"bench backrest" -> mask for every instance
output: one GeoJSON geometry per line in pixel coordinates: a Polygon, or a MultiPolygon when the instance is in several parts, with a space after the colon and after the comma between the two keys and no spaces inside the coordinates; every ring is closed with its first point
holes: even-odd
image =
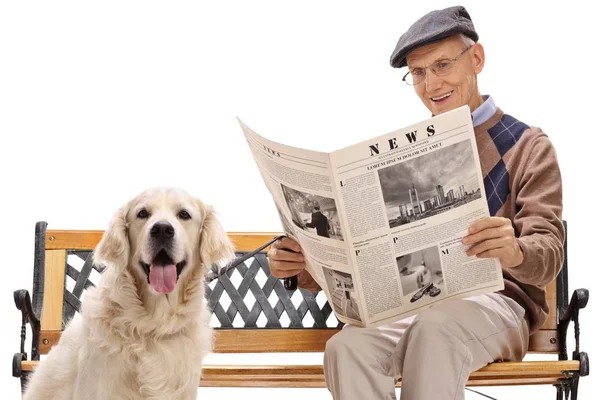
{"type": "MultiPolygon", "coordinates": [[[[316,295],[302,289],[291,291],[285,289],[281,281],[269,275],[266,253],[260,253],[218,279],[207,284],[206,295],[209,307],[213,313],[212,324],[215,329],[215,352],[255,353],[266,352],[322,352],[328,339],[340,329],[342,325],[335,316],[323,293],[316,295]]],[[[41,222],[36,225],[34,277],[32,300],[34,310],[41,319],[39,354],[46,354],[58,341],[66,323],[78,312],[81,298],[101,273],[98,266],[93,265],[90,255],[102,236],[103,231],[84,231],[46,230],[47,223],[41,222]]],[[[547,286],[547,298],[550,305],[550,316],[542,328],[530,338],[529,353],[559,353],[557,325],[557,316],[565,311],[568,298],[566,245],[565,241],[565,263],[559,277],[547,286]]],[[[241,233],[233,232],[229,234],[238,254],[251,251],[271,239],[276,233],[241,233]]]]}

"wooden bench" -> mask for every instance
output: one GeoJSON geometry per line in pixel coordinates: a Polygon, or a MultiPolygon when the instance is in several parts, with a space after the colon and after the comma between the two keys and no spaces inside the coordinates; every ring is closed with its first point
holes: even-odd
{"type": "MultiPolygon", "coordinates": [[[[281,281],[270,276],[266,255],[261,253],[218,279],[207,284],[207,300],[213,315],[216,339],[214,352],[219,353],[319,352],[324,350],[326,341],[342,327],[322,293],[316,296],[305,290],[287,291],[281,281]]],[[[40,355],[46,354],[58,341],[67,321],[71,319],[79,309],[81,296],[99,275],[99,268],[91,263],[90,253],[102,237],[103,231],[81,231],[47,230],[45,221],[36,224],[32,296],[27,290],[15,290],[14,297],[17,308],[22,312],[21,349],[13,358],[13,376],[20,378],[22,387],[40,359],[40,355]],[[31,348],[30,359],[25,351],[26,325],[31,327],[31,348]]],[[[566,256],[564,266],[557,279],[548,286],[548,297],[551,308],[550,317],[542,329],[531,337],[529,353],[558,354],[558,360],[493,363],[471,374],[468,386],[526,385],[548,384],[557,386],[557,399],[569,398],[576,399],[579,378],[589,374],[588,354],[579,351],[579,310],[586,306],[589,292],[585,289],[577,289],[568,302],[568,276],[566,256]],[[567,328],[574,321],[575,348],[570,361],[567,354],[567,328]]],[[[224,387],[275,387],[304,388],[325,387],[322,365],[206,365],[199,386],[224,387]]],[[[275,233],[229,233],[239,253],[251,251],[271,239],[275,233]]]]}

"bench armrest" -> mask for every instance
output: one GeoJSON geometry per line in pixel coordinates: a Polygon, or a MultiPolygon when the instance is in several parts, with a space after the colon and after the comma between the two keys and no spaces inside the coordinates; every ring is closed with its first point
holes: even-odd
{"type": "Polygon", "coordinates": [[[579,339],[580,330],[579,325],[579,310],[585,308],[589,299],[589,291],[586,289],[578,289],[574,291],[566,311],[559,321],[558,328],[560,348],[559,360],[568,360],[567,349],[567,333],[570,322],[574,321],[575,349],[572,354],[574,360],[580,360],[580,376],[585,376],[589,374],[589,362],[587,353],[583,352],[580,352],[579,339]]]}
{"type": "Polygon", "coordinates": [[[27,359],[27,353],[25,352],[26,326],[29,322],[32,332],[32,343],[31,360],[39,360],[39,348],[40,326],[40,318],[34,313],[30,295],[27,290],[22,289],[14,292],[14,301],[17,309],[21,311],[22,316],[21,335],[20,353],[16,353],[13,358],[13,377],[21,377],[21,361],[27,359]]]}

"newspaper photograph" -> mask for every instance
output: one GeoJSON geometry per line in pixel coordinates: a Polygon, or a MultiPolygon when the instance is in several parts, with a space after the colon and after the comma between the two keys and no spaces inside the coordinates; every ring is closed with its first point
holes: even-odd
{"type": "Polygon", "coordinates": [[[469,257],[461,241],[472,223],[489,215],[486,197],[469,107],[465,106],[407,127],[328,153],[291,147],[262,137],[238,120],[263,179],[274,200],[285,233],[300,243],[305,257],[308,271],[323,290],[337,317],[342,322],[366,327],[377,326],[406,318],[443,301],[497,291],[504,288],[501,267],[497,259],[469,257]]]}
{"type": "Polygon", "coordinates": [[[283,184],[282,189],[287,205],[292,216],[292,222],[299,228],[305,230],[310,229],[319,236],[339,240],[343,240],[343,236],[341,232],[341,227],[334,199],[303,192],[289,187],[283,184]]]}
{"type": "Polygon", "coordinates": [[[443,213],[473,200],[481,198],[481,190],[477,178],[475,161],[469,140],[465,140],[431,153],[427,153],[419,157],[406,162],[379,169],[378,174],[382,193],[386,208],[390,228],[392,228],[443,213]]]}

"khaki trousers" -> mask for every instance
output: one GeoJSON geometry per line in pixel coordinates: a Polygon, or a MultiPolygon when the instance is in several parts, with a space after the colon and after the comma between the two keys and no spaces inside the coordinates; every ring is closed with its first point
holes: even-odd
{"type": "Polygon", "coordinates": [[[529,342],[529,330],[524,318],[525,310],[513,300],[498,293],[493,293],[459,300],[451,300],[427,309],[416,316],[377,328],[363,328],[347,325],[327,342],[324,358],[324,370],[327,387],[335,400],[363,400],[396,399],[394,387],[397,378],[402,377],[401,400],[437,400],[464,399],[464,389],[470,373],[492,362],[499,361],[521,361],[526,354],[529,342]]]}

